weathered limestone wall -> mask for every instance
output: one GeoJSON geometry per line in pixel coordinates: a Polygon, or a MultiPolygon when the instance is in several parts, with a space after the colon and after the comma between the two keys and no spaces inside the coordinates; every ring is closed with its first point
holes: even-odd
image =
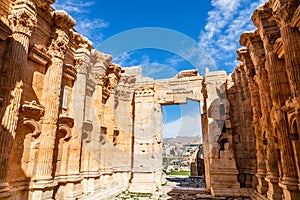
{"type": "Polygon", "coordinates": [[[112,62],[111,55],[106,55],[93,49],[90,41],[74,31],[75,22],[65,11],[54,11],[50,6],[56,0],[2,0],[0,4],[0,161],[0,199],[106,199],[128,189],[129,191],[151,193],[161,188],[162,162],[162,105],[185,104],[188,98],[200,102],[203,140],[206,187],[214,196],[250,196],[254,199],[280,199],[293,200],[300,199],[300,143],[299,139],[300,71],[300,2],[296,0],[287,1],[279,0],[271,0],[257,8],[252,17],[256,30],[241,34],[240,43],[244,47],[238,50],[238,58],[241,62],[229,78],[224,71],[212,72],[206,71],[202,78],[196,70],[181,71],[173,79],[155,80],[142,76],[141,67],[122,68],[112,62]]]}
{"type": "Polygon", "coordinates": [[[235,141],[236,145],[235,151],[238,169],[240,172],[239,181],[241,185],[248,188],[256,186],[256,190],[252,195],[252,199],[285,199],[292,200],[300,198],[299,179],[299,150],[300,146],[299,139],[299,109],[300,45],[300,2],[296,0],[288,1],[274,0],[270,0],[256,9],[252,17],[253,22],[257,29],[250,32],[246,32],[241,35],[240,42],[244,47],[238,50],[238,58],[241,62],[232,74],[233,85],[230,101],[232,112],[231,120],[232,125],[236,127],[232,132],[236,137],[235,141]],[[252,154],[256,151],[256,156],[252,154]]]}
{"type": "Polygon", "coordinates": [[[131,156],[131,135],[127,135],[118,128],[114,111],[115,104],[114,91],[120,77],[121,67],[111,63],[111,56],[100,53],[92,49],[91,42],[73,30],[75,22],[65,11],[55,11],[49,6],[56,1],[47,0],[15,1],[4,0],[0,2],[0,119],[1,123],[0,130],[0,161],[1,165],[0,180],[0,199],[105,199],[127,189],[130,176],[131,156]]]}

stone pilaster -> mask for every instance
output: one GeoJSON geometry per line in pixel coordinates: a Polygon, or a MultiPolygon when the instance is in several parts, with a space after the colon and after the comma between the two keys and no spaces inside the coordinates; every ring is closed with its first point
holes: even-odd
{"type": "MultiPolygon", "coordinates": [[[[262,137],[266,153],[266,157],[267,181],[270,176],[273,180],[276,176],[278,181],[279,173],[277,162],[276,151],[274,137],[274,130],[271,124],[271,118],[270,114],[271,110],[272,102],[270,94],[270,86],[266,83],[269,83],[269,77],[268,72],[265,65],[265,51],[263,47],[263,44],[257,32],[249,32],[251,33],[246,33],[242,35],[240,42],[244,46],[248,47],[251,52],[251,58],[255,67],[256,75],[254,79],[258,85],[260,93],[260,97],[262,116],[261,120],[262,124],[262,137]]],[[[269,181],[269,189],[268,194],[273,190],[273,183],[269,181]]]]}
{"type": "MultiPolygon", "coordinates": [[[[289,144],[285,144],[284,140],[288,139],[288,127],[285,115],[285,112],[281,109],[284,104],[286,100],[290,95],[289,85],[287,80],[287,76],[285,68],[284,60],[279,58],[281,55],[280,51],[278,57],[275,53],[279,51],[276,48],[278,45],[277,41],[281,40],[279,30],[277,25],[275,21],[271,19],[272,15],[271,9],[268,8],[268,4],[266,4],[258,8],[255,12],[252,18],[259,29],[259,33],[262,39],[264,47],[266,54],[266,68],[267,68],[270,80],[270,89],[272,101],[272,109],[271,113],[272,117],[272,126],[274,127],[275,133],[274,137],[279,140],[279,146],[282,147],[289,144]]],[[[271,190],[268,194],[270,198],[277,199],[281,199],[281,191],[278,185],[279,180],[277,176],[269,176],[268,178],[269,182],[272,182],[272,193],[271,190]]],[[[281,152],[282,150],[278,148],[276,150],[281,152]]]]}
{"type": "Polygon", "coordinates": [[[246,73],[246,77],[248,81],[249,90],[251,99],[251,103],[253,115],[253,126],[256,138],[256,149],[257,165],[257,169],[256,176],[258,179],[257,191],[261,194],[265,194],[267,191],[267,183],[265,180],[266,175],[266,171],[265,156],[263,148],[263,140],[261,128],[261,124],[260,119],[262,115],[261,110],[261,106],[259,90],[257,83],[254,80],[255,73],[255,69],[249,53],[249,50],[247,48],[243,48],[238,50],[239,60],[242,61],[244,69],[246,73]]]}
{"type": "MultiPolygon", "coordinates": [[[[52,179],[53,161],[53,152],[58,122],[59,114],[59,107],[61,88],[63,65],[65,55],[69,41],[70,29],[75,25],[75,21],[64,11],[56,11],[54,14],[54,22],[56,27],[54,37],[49,48],[48,53],[51,57],[52,64],[48,68],[46,74],[44,86],[43,97],[43,102],[45,106],[45,113],[42,122],[42,128],[41,141],[40,148],[38,154],[38,162],[36,175],[35,182],[32,186],[33,189],[38,188],[49,187],[53,181],[52,179]]],[[[34,193],[32,198],[38,198],[34,193]]]]}
{"type": "Polygon", "coordinates": [[[78,43],[78,47],[75,53],[75,66],[77,70],[77,74],[73,89],[73,108],[72,113],[74,117],[74,125],[75,129],[72,143],[70,147],[71,153],[69,158],[68,171],[68,175],[76,179],[80,177],[80,153],[81,149],[80,148],[82,140],[83,122],[86,120],[84,115],[85,101],[87,89],[87,79],[90,68],[90,59],[91,43],[85,38],[76,33],[75,34],[75,39],[78,43]]]}
{"type": "Polygon", "coordinates": [[[0,117],[1,121],[0,132],[0,147],[1,151],[0,160],[1,164],[0,179],[0,199],[9,189],[7,179],[8,164],[12,146],[12,142],[15,136],[15,132],[18,119],[19,110],[21,103],[21,97],[23,90],[23,82],[22,80],[24,71],[27,61],[28,50],[29,44],[29,40],[33,31],[36,26],[36,18],[35,5],[30,1],[25,1],[17,0],[11,6],[11,12],[9,16],[10,25],[13,33],[12,36],[9,51],[5,60],[6,62],[2,68],[2,73],[6,74],[0,81],[0,98],[3,99],[0,109],[0,117]]]}

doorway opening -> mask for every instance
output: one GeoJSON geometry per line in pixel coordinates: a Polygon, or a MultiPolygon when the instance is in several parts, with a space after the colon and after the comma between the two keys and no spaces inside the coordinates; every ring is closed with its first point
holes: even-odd
{"type": "Polygon", "coordinates": [[[163,117],[163,128],[162,132],[163,138],[162,156],[163,160],[163,171],[166,175],[166,179],[177,183],[176,185],[183,187],[201,188],[205,188],[204,177],[204,160],[201,123],[200,103],[198,101],[188,100],[186,104],[174,105],[162,105],[163,117]]]}

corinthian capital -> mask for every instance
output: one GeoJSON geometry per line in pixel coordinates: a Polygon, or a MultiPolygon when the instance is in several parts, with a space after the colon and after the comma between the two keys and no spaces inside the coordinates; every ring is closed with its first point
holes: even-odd
{"type": "Polygon", "coordinates": [[[55,33],[48,51],[48,54],[50,54],[50,56],[55,57],[62,59],[64,59],[64,56],[67,50],[67,46],[69,42],[69,37],[65,31],[58,29],[57,29],[55,33]]]}
{"type": "Polygon", "coordinates": [[[273,12],[273,16],[274,20],[275,20],[282,25],[290,23],[296,10],[300,4],[299,0],[272,0],[272,5],[271,5],[273,12]]]}
{"type": "Polygon", "coordinates": [[[12,10],[8,18],[9,20],[10,25],[14,33],[22,33],[31,36],[32,31],[34,30],[37,24],[36,14],[35,11],[35,7],[33,3],[29,1],[20,0],[15,2],[12,6],[12,10]]]}

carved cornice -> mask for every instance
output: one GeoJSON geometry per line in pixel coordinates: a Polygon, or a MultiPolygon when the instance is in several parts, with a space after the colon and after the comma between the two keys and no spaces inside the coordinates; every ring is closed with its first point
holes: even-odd
{"type": "Polygon", "coordinates": [[[50,56],[47,53],[47,51],[45,47],[43,46],[34,44],[30,49],[29,54],[29,58],[34,61],[43,66],[46,66],[51,60],[50,56]]]}
{"type": "Polygon", "coordinates": [[[153,97],[154,95],[154,87],[150,87],[152,86],[148,87],[141,87],[135,90],[135,97],[153,97]]]}
{"type": "Polygon", "coordinates": [[[38,7],[44,10],[49,9],[50,5],[55,3],[57,1],[55,0],[32,0],[37,6],[38,7]]]}
{"type": "Polygon", "coordinates": [[[20,111],[21,114],[28,118],[36,118],[34,119],[39,120],[44,114],[44,108],[35,101],[30,102],[26,101],[24,101],[21,106],[20,111]]]}
{"type": "Polygon", "coordinates": [[[62,10],[58,10],[54,12],[54,16],[53,18],[55,25],[59,28],[64,29],[68,31],[75,26],[76,23],[74,19],[66,12],[62,10]]]}
{"type": "Polygon", "coordinates": [[[177,78],[181,78],[194,76],[198,76],[198,70],[187,70],[179,72],[176,76],[177,78]]]}

